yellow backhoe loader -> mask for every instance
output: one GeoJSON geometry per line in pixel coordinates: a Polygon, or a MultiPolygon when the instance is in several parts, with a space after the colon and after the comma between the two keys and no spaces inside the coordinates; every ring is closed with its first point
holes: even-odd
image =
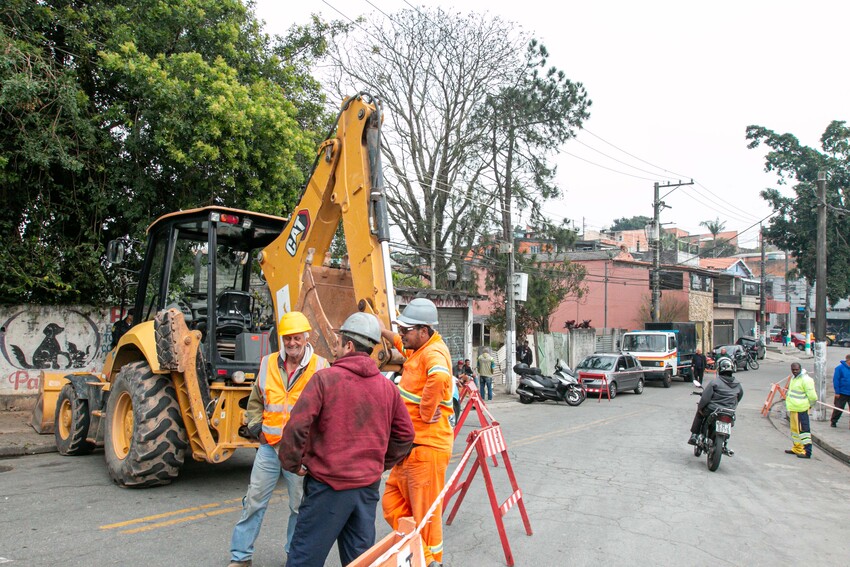
{"type": "MultiPolygon", "coordinates": [[[[396,310],[389,264],[389,227],[380,160],[381,102],[364,93],[345,99],[334,130],[320,146],[314,168],[300,201],[289,219],[222,207],[209,207],[167,214],[151,224],[134,307],[136,323],[107,355],[101,373],[44,373],[32,424],[41,432],[53,431],[60,454],[81,455],[103,446],[108,472],[115,483],[128,488],[167,484],[179,475],[187,450],[193,459],[217,464],[228,459],[238,447],[256,447],[258,443],[239,434],[247,401],[263,355],[278,347],[275,324],[283,313],[294,310],[305,312],[313,327],[312,345],[328,359],[336,339],[333,329],[355,310],[377,314],[388,328],[396,310]],[[325,266],[325,258],[340,222],[344,227],[348,266],[341,269],[325,266]]],[[[382,370],[398,369],[398,357],[392,356],[391,344],[382,344],[373,355],[382,370]]],[[[116,263],[124,256],[122,246],[112,242],[106,255],[116,263]]]]}

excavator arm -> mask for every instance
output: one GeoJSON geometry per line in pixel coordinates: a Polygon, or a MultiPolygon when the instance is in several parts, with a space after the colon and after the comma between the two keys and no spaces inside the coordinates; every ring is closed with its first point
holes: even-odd
{"type": "MultiPolygon", "coordinates": [[[[316,163],[300,200],[282,234],[260,253],[260,264],[272,295],[277,321],[286,312],[296,310],[305,313],[313,328],[311,342],[318,353],[330,359],[337,339],[333,330],[339,327],[347,316],[357,311],[376,314],[387,328],[397,313],[389,261],[389,225],[381,164],[380,131],[382,120],[380,102],[363,92],[343,101],[334,132],[320,145],[316,163]],[[333,268],[327,265],[326,256],[341,220],[347,249],[347,266],[333,268]]],[[[398,359],[391,356],[391,346],[385,343],[376,347],[373,357],[383,370],[393,370],[398,359]]]]}

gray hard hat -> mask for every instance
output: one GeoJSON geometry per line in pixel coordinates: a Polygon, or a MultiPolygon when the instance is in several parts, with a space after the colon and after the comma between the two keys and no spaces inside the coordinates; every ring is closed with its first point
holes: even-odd
{"type": "Polygon", "coordinates": [[[425,298],[414,298],[404,309],[401,315],[398,317],[397,322],[405,326],[421,325],[432,326],[438,324],[438,319],[437,308],[433,302],[425,298]]]}
{"type": "Polygon", "coordinates": [[[340,327],[338,331],[344,334],[366,346],[372,347],[381,341],[381,330],[379,322],[375,316],[367,313],[359,312],[350,315],[340,327]]]}

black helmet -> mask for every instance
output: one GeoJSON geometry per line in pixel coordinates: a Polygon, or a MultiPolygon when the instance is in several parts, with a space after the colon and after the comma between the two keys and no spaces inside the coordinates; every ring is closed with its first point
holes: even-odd
{"type": "Polygon", "coordinates": [[[717,370],[719,374],[729,376],[733,375],[733,366],[732,361],[727,358],[723,358],[719,360],[717,370]]]}

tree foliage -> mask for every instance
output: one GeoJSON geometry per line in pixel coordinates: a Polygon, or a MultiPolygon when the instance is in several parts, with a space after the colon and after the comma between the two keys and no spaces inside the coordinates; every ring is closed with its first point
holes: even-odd
{"type": "Polygon", "coordinates": [[[792,133],[779,134],[761,126],[749,126],[747,130],[748,148],[756,148],[763,144],[770,149],[765,157],[765,171],[776,173],[778,186],[790,185],[795,196],[791,196],[777,188],[769,188],[762,191],[762,196],[778,214],[772,217],[764,233],[766,239],[795,256],[798,273],[811,282],[815,281],[817,266],[816,248],[817,240],[817,172],[826,171],[827,239],[827,297],[833,302],[850,295],[850,217],[850,131],[843,121],[832,121],[820,138],[820,149],[804,146],[792,133]]]}
{"type": "Polygon", "coordinates": [[[8,0],[0,10],[0,90],[0,191],[7,206],[0,213],[0,224],[5,236],[0,254],[5,269],[0,277],[0,302],[50,303],[113,300],[115,277],[101,261],[105,242],[113,237],[140,237],[151,220],[166,212],[215,203],[282,215],[295,203],[325,120],[318,84],[306,73],[305,60],[323,49],[321,24],[293,29],[290,36],[273,41],[262,32],[250,6],[238,0],[97,0],[86,2],[67,0],[8,0]]]}
{"type": "Polygon", "coordinates": [[[636,216],[619,218],[614,220],[610,230],[613,231],[636,230],[645,230],[646,225],[650,224],[652,220],[649,216],[638,215],[636,216]]]}
{"type": "Polygon", "coordinates": [[[701,221],[699,224],[707,229],[712,236],[712,242],[711,247],[704,251],[704,256],[713,258],[728,256],[737,253],[737,247],[729,242],[729,239],[724,239],[718,240],[718,234],[724,231],[726,225],[726,221],[722,221],[717,217],[713,220],[709,220],[701,221]]]}
{"type": "MultiPolygon", "coordinates": [[[[583,282],[586,272],[585,266],[567,261],[555,261],[543,259],[535,254],[527,257],[517,257],[515,271],[528,273],[527,301],[515,303],[515,329],[518,336],[523,336],[532,332],[550,333],[550,318],[559,305],[569,298],[581,299],[587,291],[587,286],[583,282]]],[[[506,263],[503,259],[497,268],[488,271],[487,286],[495,298],[489,318],[489,325],[501,331],[505,330],[506,313],[504,295],[506,283],[506,263]]]]}

